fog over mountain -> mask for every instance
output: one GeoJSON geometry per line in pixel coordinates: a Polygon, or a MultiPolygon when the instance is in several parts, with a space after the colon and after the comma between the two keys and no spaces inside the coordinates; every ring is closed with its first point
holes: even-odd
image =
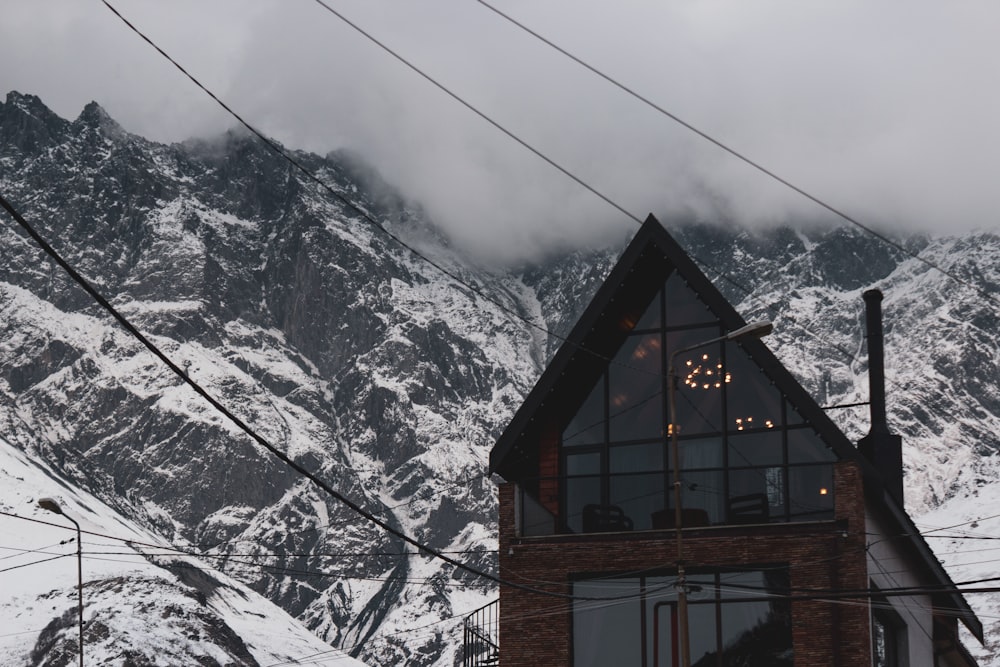
{"type": "MultiPolygon", "coordinates": [[[[995,33],[1000,7],[984,0],[954,6],[931,2],[825,2],[796,5],[783,2],[531,2],[504,0],[495,6],[697,127],[842,210],[877,227],[938,233],[997,229],[998,194],[992,182],[993,158],[1000,146],[994,120],[1000,113],[1000,93],[992,82],[1000,53],[995,33]]],[[[391,183],[421,204],[453,243],[484,258],[513,262],[555,250],[602,247],[631,233],[634,223],[543,162],[429,83],[316,2],[120,0],[113,5],[249,121],[288,145],[323,154],[340,149],[357,150],[391,183]]],[[[640,219],[650,211],[768,228],[802,221],[834,222],[830,215],[593,75],[477,2],[442,0],[409,4],[376,0],[329,6],[640,219]]],[[[234,120],[98,2],[7,0],[0,32],[0,90],[31,90],[63,116],[72,116],[96,98],[127,130],[167,143],[218,134],[233,126],[234,120]]]]}
{"type": "MultiPolygon", "coordinates": [[[[167,145],[130,133],[96,102],[66,120],[35,96],[11,92],[0,106],[0,192],[129,318],[194,379],[298,463],[409,535],[478,569],[495,572],[495,484],[486,474],[489,449],[614,261],[621,245],[557,254],[514,268],[486,268],[459,251],[433,214],[387,182],[357,153],[293,154],[336,192],[463,280],[458,283],[395,242],[342,201],[310,183],[254,138],[238,131],[167,145]]],[[[497,597],[494,584],[416,551],[310,485],[231,426],[102,312],[4,216],[0,234],[0,462],[9,482],[0,486],[0,502],[5,530],[46,517],[32,507],[40,494],[58,497],[106,538],[84,536],[85,571],[90,641],[107,641],[108,651],[139,651],[161,629],[163,609],[141,603],[145,597],[173,599],[185,656],[210,656],[218,664],[266,664],[291,649],[263,635],[248,619],[273,616],[368,664],[455,665],[460,659],[463,615],[497,597]],[[140,630],[119,623],[121,605],[146,622],[140,630]],[[162,551],[169,553],[206,578],[183,576],[162,551]],[[102,553],[113,538],[129,541],[127,555],[102,553]],[[137,541],[161,547],[150,555],[137,541]]],[[[907,504],[922,529],[943,536],[932,543],[958,582],[993,576],[997,560],[969,550],[965,537],[996,537],[1000,524],[989,509],[1000,492],[997,305],[860,230],[802,225],[752,231],[667,217],[663,221],[749,321],[765,317],[776,321],[769,345],[853,439],[868,431],[865,409],[833,407],[867,399],[861,291],[876,285],[884,291],[890,424],[904,436],[907,504]]],[[[41,564],[30,554],[74,555],[56,534],[17,534],[17,570],[0,571],[0,590],[17,576],[18,596],[0,601],[0,625],[17,623],[17,636],[0,638],[10,664],[71,664],[74,569],[71,556],[41,564]],[[59,576],[23,577],[59,566],[59,576]]],[[[991,294],[1000,294],[1000,235],[984,233],[900,235],[897,241],[991,294]]],[[[995,597],[970,597],[993,638],[1000,636],[995,597]]],[[[981,664],[1000,664],[987,647],[981,664]]]]}

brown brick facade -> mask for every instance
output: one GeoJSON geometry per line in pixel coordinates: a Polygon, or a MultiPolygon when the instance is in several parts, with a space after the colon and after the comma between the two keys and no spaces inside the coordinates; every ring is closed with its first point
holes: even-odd
{"type": "MultiPolygon", "coordinates": [[[[855,462],[840,462],[835,469],[835,520],[826,522],[685,530],[683,546],[687,568],[787,565],[793,591],[867,588],[864,499],[860,470],[855,462]]],[[[674,532],[658,531],[581,536],[557,536],[542,538],[519,538],[515,533],[515,485],[506,483],[500,487],[500,575],[506,580],[569,596],[573,574],[614,573],[661,567],[665,570],[674,567],[677,559],[674,532]]],[[[571,665],[571,601],[504,586],[500,589],[500,639],[501,661],[504,667],[571,665]]],[[[792,600],[792,635],[795,665],[805,667],[829,666],[859,667],[871,665],[868,607],[817,600],[792,600]]]]}

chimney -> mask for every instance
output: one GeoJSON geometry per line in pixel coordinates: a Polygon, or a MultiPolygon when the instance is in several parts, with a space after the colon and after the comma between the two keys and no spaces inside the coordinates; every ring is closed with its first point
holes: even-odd
{"type": "Polygon", "coordinates": [[[878,289],[870,289],[863,294],[866,305],[866,324],[869,361],[869,376],[871,424],[869,434],[859,441],[859,450],[874,466],[881,476],[888,493],[903,507],[902,441],[900,436],[890,434],[887,419],[885,388],[884,353],[881,302],[884,296],[878,289]]]}

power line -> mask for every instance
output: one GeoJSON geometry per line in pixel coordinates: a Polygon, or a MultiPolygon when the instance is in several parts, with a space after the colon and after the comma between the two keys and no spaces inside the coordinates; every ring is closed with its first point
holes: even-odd
{"type": "Polygon", "coordinates": [[[965,280],[953,272],[928,259],[924,258],[881,233],[768,169],[761,164],[686,121],[600,70],[483,0],[475,0],[480,4],[547,45],[571,60],[617,88],[746,164],[819,206],[899,251],[969,288],[996,304],[1000,305],[1000,298],[965,280]]]}
{"type": "Polygon", "coordinates": [[[31,566],[47,562],[72,555],[73,554],[59,554],[51,557],[30,562],[8,567],[0,570],[0,573],[31,566]]]}
{"type": "MultiPolygon", "coordinates": [[[[444,560],[449,563],[461,568],[468,570],[473,573],[481,576],[485,575],[485,573],[473,569],[469,569],[468,566],[464,566],[464,564],[459,563],[446,558],[441,555],[441,552],[436,552],[417,542],[412,540],[412,538],[409,538],[400,532],[396,531],[395,532],[392,528],[369,513],[365,513],[360,507],[354,506],[350,503],[348,499],[338,493],[331,488],[327,486],[325,486],[323,482],[317,478],[311,475],[309,472],[302,468],[295,465],[295,463],[286,457],[279,451],[271,446],[267,441],[253,431],[241,421],[233,415],[227,411],[224,407],[219,404],[215,402],[195,383],[191,381],[188,381],[188,384],[194,388],[196,392],[200,394],[210,402],[215,408],[221,412],[226,416],[249,435],[253,438],[260,444],[270,451],[273,454],[290,466],[302,475],[306,477],[322,488],[329,493],[334,497],[348,505],[352,509],[360,514],[366,518],[370,521],[383,528],[400,538],[405,540],[423,550],[444,560]]],[[[184,377],[180,370],[175,366],[161,353],[157,354],[158,350],[147,341],[146,339],[142,338],[138,331],[133,329],[130,329],[131,332],[138,337],[140,337],[140,341],[145,345],[158,356],[177,374],[182,377],[184,377]]],[[[105,5],[121,18],[121,15],[112,7],[106,2],[104,2],[105,5]]],[[[106,301],[105,303],[100,304],[114,314],[116,314],[113,309],[110,308],[110,305],[106,305],[106,301]]],[[[335,12],[322,2],[319,0],[315,0],[318,2],[329,10],[336,15],[336,12],[335,12]]],[[[533,323],[529,322],[518,314],[519,319],[521,319],[538,328],[540,328],[533,323]]],[[[123,323],[123,325],[128,323],[118,315],[118,319],[123,323]]],[[[498,583],[508,583],[498,579],[493,579],[498,583]]],[[[38,236],[32,235],[35,237],[36,241],[40,240],[38,236]]],[[[64,265],[63,268],[68,270],[68,265],[64,265]]],[[[442,269],[446,274],[451,275],[446,270],[442,269]]],[[[9,211],[13,211],[9,207],[5,206],[9,211]]],[[[305,171],[308,176],[311,172],[305,171]]],[[[845,216],[841,216],[849,220],[851,220],[845,216]]],[[[546,330],[542,329],[548,333],[552,333],[546,330]]],[[[20,224],[23,220],[18,220],[20,224]]],[[[96,295],[96,292],[91,295],[93,296],[96,295]]],[[[130,23],[129,26],[134,28],[130,23]]],[[[968,286],[973,287],[970,283],[968,286]]],[[[862,229],[866,229],[863,225],[862,229]]],[[[494,304],[499,305],[495,301],[494,304]]],[[[122,18],[123,22],[126,19],[122,18]]],[[[460,279],[459,282],[463,282],[460,279]]],[[[537,592],[542,592],[540,591],[534,591],[537,592]]],[[[821,201],[817,203],[822,203],[821,201]]],[[[860,224],[859,222],[855,224],[860,224]]],[[[379,226],[380,230],[382,228],[379,226]]],[[[430,259],[426,261],[431,261],[430,259]]],[[[834,209],[830,209],[833,210],[836,212],[834,209]]],[[[405,246],[405,243],[402,244],[405,246]]],[[[166,55],[165,53],[162,55],[166,55]]],[[[464,282],[461,284],[465,284],[464,282]]],[[[163,53],[162,51],[159,52],[163,53]]],[[[3,203],[6,204],[6,202],[3,203]]]]}
{"type": "MultiPolygon", "coordinates": [[[[382,232],[416,257],[426,262],[448,277],[471,290],[477,295],[519,321],[538,331],[593,355],[601,360],[645,373],[646,369],[637,369],[599,354],[570,341],[566,337],[538,324],[487,295],[478,286],[471,284],[414,248],[382,226],[366,211],[332,188],[279,145],[252,125],[195,77],[119,12],[106,0],[101,1],[106,7],[138,36],[151,46],[191,81],[276,154],[288,161],[309,180],[328,192],[339,201],[358,213],[363,219],[377,230],[382,232]]],[[[355,24],[321,0],[314,0],[318,4],[467,108],[553,167],[638,224],[642,225],[642,220],[525,141],[393,50],[372,35],[355,24]]],[[[787,318],[811,336],[829,344],[854,359],[850,353],[811,332],[804,325],[787,318]]],[[[738,285],[736,281],[714,267],[720,276],[738,285]]],[[[703,261],[697,260],[706,266],[713,268],[703,261]]],[[[775,311],[774,307],[767,305],[768,309],[775,311]]]]}
{"type": "MultiPolygon", "coordinates": [[[[430,258],[378,223],[369,213],[327,184],[287,151],[247,121],[119,12],[106,0],[101,0],[103,4],[132,31],[154,49],[278,156],[286,160],[309,181],[326,191],[343,204],[356,212],[363,220],[417,257],[499,309],[503,313],[546,335],[565,343],[569,343],[601,360],[644,373],[650,373],[645,369],[635,368],[590,350],[579,344],[570,341],[567,337],[533,321],[485,293],[482,288],[466,281],[456,273],[430,258]]],[[[635,222],[641,225],[641,220],[510,132],[392,51],[329,7],[324,5],[329,10],[427,79],[498,128],[513,139],[603,200],[622,212],[635,222]]]]}
{"type": "Polygon", "coordinates": [[[495,306],[505,313],[541,332],[561,340],[565,338],[540,325],[485,293],[482,288],[465,280],[455,272],[429,257],[383,226],[368,212],[329,185],[311,171],[288,151],[266,136],[219,97],[120,13],[108,0],[101,0],[103,5],[109,10],[139,37],[153,48],[193,83],[278,156],[286,160],[309,181],[320,187],[344,205],[354,211],[368,224],[391,239],[396,243],[449,278],[473,291],[476,295],[495,306]]]}
{"type": "Polygon", "coordinates": [[[313,0],[319,5],[393,57],[462,105],[471,111],[536,156],[634,222],[641,225],[642,220],[543,153],[507,129],[498,122],[458,95],[384,43],[331,7],[322,0],[313,0]]]}
{"type": "MultiPolygon", "coordinates": [[[[415,496],[409,500],[372,512],[376,515],[383,515],[388,514],[401,507],[407,506],[422,501],[429,500],[438,496],[445,497],[444,493],[450,489],[468,486],[470,483],[490,476],[489,471],[460,480],[451,480],[455,483],[433,492],[419,496],[415,496]]],[[[294,534],[299,535],[327,530],[351,524],[364,518],[355,516],[336,521],[297,530],[294,534]]],[[[233,538],[210,543],[194,543],[190,546],[202,549],[213,549],[222,545],[245,542],[255,542],[255,540],[246,538],[233,538]]]]}
{"type": "MultiPolygon", "coordinates": [[[[575,182],[638,224],[643,223],[639,218],[583,180],[541,151],[525,141],[494,119],[470,103],[446,86],[329,5],[323,0],[312,0],[322,7],[463,106],[471,111],[520,145],[575,182]]],[[[852,361],[859,361],[854,354],[835,343],[829,341],[816,334],[786,314],[782,316],[810,336],[836,349],[852,361]]],[[[565,54],[597,74],[620,86],[619,84],[533,32],[522,26],[486,3],[481,3],[565,54]]],[[[753,292],[720,270],[716,269],[702,259],[692,255],[694,259],[704,266],[717,272],[719,276],[743,291],[748,296],[753,296],[753,292]]],[[[733,153],[745,161],[749,161],[739,154],[732,151],[711,137],[668,113],[661,111],[707,139],[733,153]]],[[[764,303],[764,307],[773,313],[779,313],[773,305],[764,303]]],[[[885,239],[904,252],[906,248],[885,239]]],[[[560,336],[555,336],[563,341],[567,340],[560,336]]],[[[813,198],[803,191],[804,196],[813,198]]],[[[639,96],[640,100],[651,103],[639,96]]],[[[850,221],[852,219],[840,214],[850,221]]],[[[786,184],[797,190],[793,185],[786,184]]],[[[871,231],[862,225],[866,231],[871,231]]],[[[818,200],[821,205],[827,206],[818,200]]]]}
{"type": "Polygon", "coordinates": [[[196,382],[116,309],[44,239],[10,203],[0,195],[0,204],[15,220],[61,268],[128,332],[162,362],[180,379],[247,436],[292,470],[347,507],[370,522],[421,551],[466,572],[489,580],[495,583],[546,596],[562,598],[573,598],[567,594],[539,589],[508,581],[455,559],[405,533],[366,510],[357,503],[338,491],[273,445],[244,421],[217,400],[196,382]]]}

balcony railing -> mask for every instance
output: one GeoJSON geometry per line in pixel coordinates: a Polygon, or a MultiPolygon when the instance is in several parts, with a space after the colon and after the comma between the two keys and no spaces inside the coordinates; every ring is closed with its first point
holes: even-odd
{"type": "Polygon", "coordinates": [[[499,665],[499,599],[469,614],[464,620],[463,657],[463,667],[495,667],[499,665]]]}

